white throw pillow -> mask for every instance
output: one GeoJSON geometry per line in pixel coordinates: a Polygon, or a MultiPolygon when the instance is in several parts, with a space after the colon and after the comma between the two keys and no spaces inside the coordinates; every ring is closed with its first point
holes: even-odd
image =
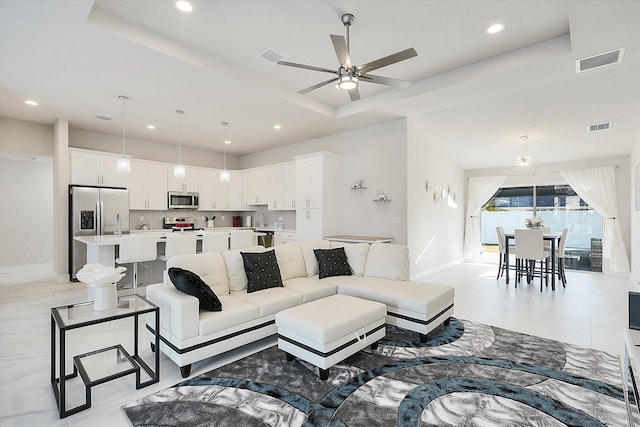
{"type": "Polygon", "coordinates": [[[364,274],[367,257],[368,252],[370,248],[368,243],[354,243],[332,242],[330,246],[332,249],[338,247],[344,247],[348,262],[354,275],[361,276],[364,274]]]}
{"type": "Polygon", "coordinates": [[[330,249],[330,242],[325,240],[319,241],[308,241],[299,243],[300,248],[303,255],[306,271],[307,278],[319,274],[319,266],[318,261],[313,250],[316,249],[330,249]]]}
{"type": "Polygon", "coordinates": [[[268,249],[262,246],[253,246],[247,248],[230,250],[225,252],[222,254],[226,265],[227,275],[229,283],[230,292],[232,293],[241,291],[246,289],[248,282],[244,267],[243,259],[240,252],[259,253],[264,252],[268,249]]]}
{"type": "MultiPolygon", "coordinates": [[[[167,262],[167,270],[172,267],[177,267],[191,271],[199,276],[213,291],[217,295],[225,295],[229,294],[229,282],[227,276],[225,263],[222,255],[218,253],[200,253],[198,254],[180,255],[170,258],[167,262]]],[[[168,275],[165,277],[166,283],[172,283],[168,275]]]]}
{"type": "Polygon", "coordinates": [[[409,254],[408,247],[403,245],[390,244],[386,243],[375,243],[371,245],[368,254],[364,272],[364,276],[378,277],[393,280],[406,280],[409,262],[409,254]]]}
{"type": "Polygon", "coordinates": [[[286,280],[299,277],[305,277],[306,273],[305,262],[299,244],[295,242],[275,246],[275,252],[277,261],[280,271],[282,280],[286,280]]]}

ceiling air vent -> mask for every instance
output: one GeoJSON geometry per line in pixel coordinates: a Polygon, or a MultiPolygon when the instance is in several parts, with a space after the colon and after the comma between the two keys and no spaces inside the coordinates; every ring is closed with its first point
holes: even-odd
{"type": "Polygon", "coordinates": [[[612,122],[601,122],[603,123],[590,124],[588,127],[587,131],[590,132],[595,132],[602,131],[610,129],[612,122]]]}
{"type": "Polygon", "coordinates": [[[274,48],[270,47],[265,50],[256,56],[268,62],[273,64],[277,64],[281,60],[285,59],[289,56],[274,48]]]}
{"type": "Polygon", "coordinates": [[[621,62],[624,56],[625,48],[623,47],[611,51],[576,60],[576,72],[579,73],[603,67],[621,62]]]}
{"type": "Polygon", "coordinates": [[[104,114],[96,114],[95,117],[96,118],[101,120],[110,121],[112,120],[112,117],[104,114]]]}

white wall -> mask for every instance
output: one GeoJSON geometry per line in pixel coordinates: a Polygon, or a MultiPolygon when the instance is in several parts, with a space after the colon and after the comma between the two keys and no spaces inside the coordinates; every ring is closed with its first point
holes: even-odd
{"type": "Polygon", "coordinates": [[[636,209],[636,204],[640,204],[640,139],[635,144],[630,157],[631,172],[630,175],[630,183],[631,205],[630,207],[631,219],[631,283],[640,285],[640,209],[636,209]]]}
{"type": "Polygon", "coordinates": [[[53,220],[53,172],[52,159],[49,157],[36,161],[5,159],[0,159],[0,236],[0,267],[53,263],[53,236],[52,232],[53,220]]]}
{"type": "Polygon", "coordinates": [[[628,254],[630,254],[631,244],[631,220],[630,220],[632,204],[631,191],[631,165],[630,156],[618,157],[545,164],[536,164],[534,170],[526,171],[521,171],[516,168],[504,168],[469,170],[465,172],[465,177],[480,176],[507,175],[504,186],[566,184],[559,171],[584,169],[616,165],[615,180],[617,194],[618,214],[624,243],[628,254]]]}
{"type": "Polygon", "coordinates": [[[408,227],[408,242],[411,258],[411,277],[418,279],[458,262],[462,262],[463,252],[464,218],[464,172],[453,159],[449,157],[441,147],[442,142],[434,140],[430,135],[428,127],[419,118],[408,119],[407,170],[406,174],[408,199],[407,219],[408,227]],[[449,206],[447,199],[434,202],[434,193],[437,188],[451,189],[456,195],[457,208],[449,206]],[[426,190],[427,181],[431,184],[431,191],[426,190]]]}
{"type": "Polygon", "coordinates": [[[343,159],[342,183],[337,190],[341,193],[340,234],[393,237],[396,243],[407,244],[407,229],[406,214],[407,210],[406,171],[407,154],[406,147],[406,121],[401,119],[385,123],[318,139],[307,141],[240,157],[240,167],[243,169],[294,160],[294,156],[321,151],[325,151],[341,155],[343,159]],[[373,202],[376,190],[381,190],[392,200],[388,202],[373,202]],[[361,178],[367,190],[350,190],[353,183],[361,178]]]}
{"type": "MultiPolygon", "coordinates": [[[[125,152],[135,158],[170,163],[177,163],[178,157],[178,149],[177,145],[164,144],[143,140],[127,138],[125,152]]],[[[105,152],[122,153],[122,137],[76,129],[69,129],[69,147],[73,147],[105,152]]],[[[183,145],[181,149],[181,159],[183,164],[188,165],[223,169],[223,154],[214,152],[190,148],[183,145]]],[[[237,169],[239,157],[227,154],[227,169],[237,169]]]]}
{"type": "Polygon", "coordinates": [[[26,278],[35,280],[52,276],[54,252],[53,245],[53,126],[0,117],[0,278],[3,282],[22,281],[26,278]]]}

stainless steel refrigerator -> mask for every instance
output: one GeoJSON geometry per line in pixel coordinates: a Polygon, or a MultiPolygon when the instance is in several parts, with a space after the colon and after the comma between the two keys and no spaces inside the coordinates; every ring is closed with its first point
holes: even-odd
{"type": "Polygon", "coordinates": [[[72,280],[77,280],[76,274],[87,262],[87,245],[75,240],[75,236],[87,236],[110,235],[129,232],[129,191],[124,188],[113,188],[81,186],[69,185],[69,273],[72,280]]]}

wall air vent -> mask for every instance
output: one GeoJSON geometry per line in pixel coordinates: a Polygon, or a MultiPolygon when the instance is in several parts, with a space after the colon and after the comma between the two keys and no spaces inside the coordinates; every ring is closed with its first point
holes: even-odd
{"type": "Polygon", "coordinates": [[[112,117],[107,115],[101,114],[96,114],[95,117],[96,118],[101,120],[110,121],[112,120],[112,117]]]}
{"type": "Polygon", "coordinates": [[[576,72],[579,73],[603,67],[621,62],[624,56],[625,48],[624,47],[613,50],[588,57],[576,60],[576,72]]]}
{"type": "Polygon", "coordinates": [[[611,128],[612,124],[612,122],[601,122],[603,123],[589,124],[587,130],[589,132],[597,132],[607,130],[611,128]]]}
{"type": "Polygon", "coordinates": [[[257,55],[256,56],[268,62],[277,65],[278,61],[286,59],[289,56],[274,48],[270,47],[265,50],[257,55]]]}

